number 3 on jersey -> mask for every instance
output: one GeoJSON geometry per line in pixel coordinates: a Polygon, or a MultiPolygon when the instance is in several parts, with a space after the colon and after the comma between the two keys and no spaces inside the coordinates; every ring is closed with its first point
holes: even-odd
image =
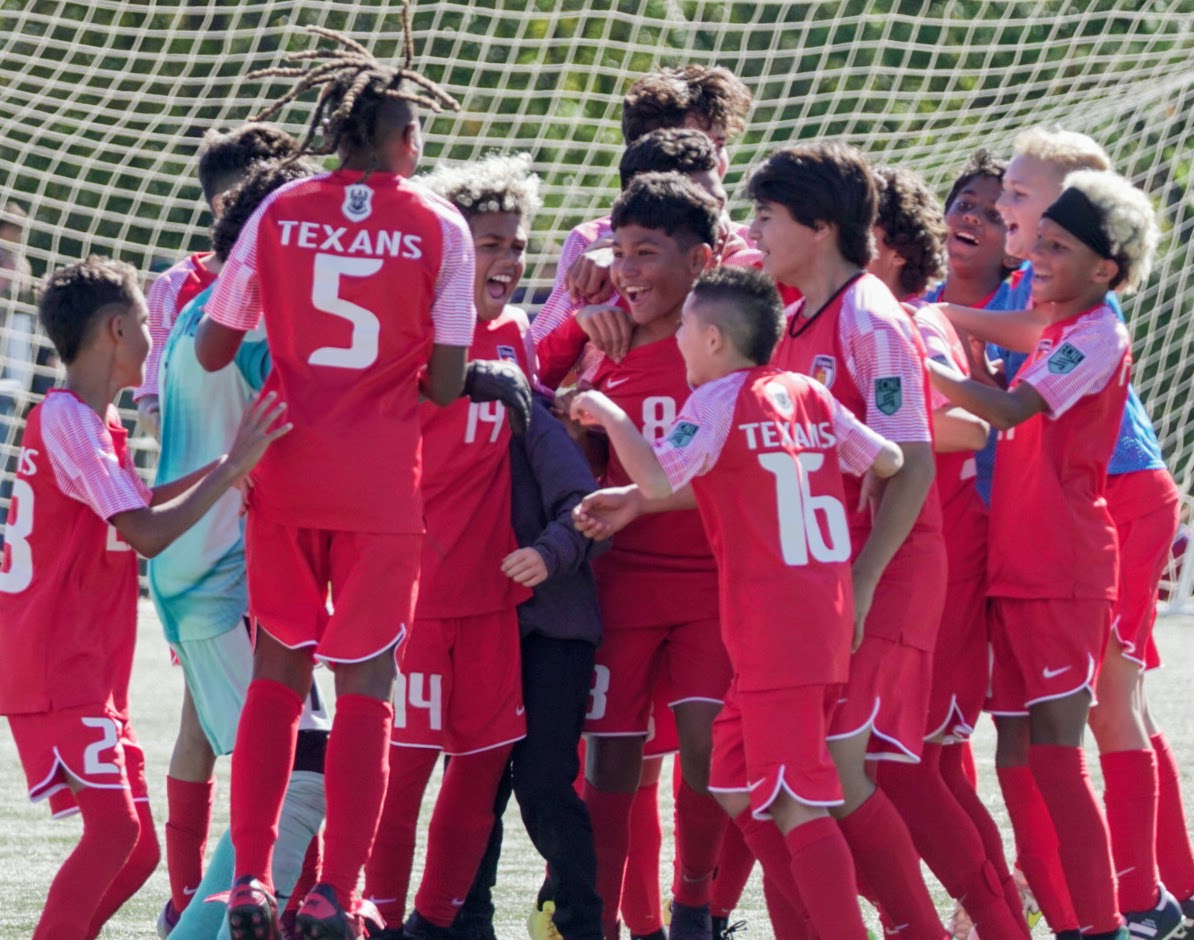
{"type": "Polygon", "coordinates": [[[784,452],[771,452],[758,455],[759,464],[775,477],[780,541],[784,562],[790,566],[807,565],[811,559],[822,563],[846,561],[850,558],[851,546],[845,509],[840,501],[831,496],[814,496],[810,490],[809,474],[821,468],[825,455],[818,453],[800,453],[795,458],[784,452]]]}
{"type": "Polygon", "coordinates": [[[340,297],[341,277],[367,278],[382,269],[382,259],[347,257],[319,253],[315,257],[312,287],[312,304],[315,309],[348,320],[352,325],[351,341],[348,347],[323,346],[313,351],[308,360],[309,364],[351,369],[365,369],[377,360],[379,349],[380,322],[374,312],[340,297]]]}
{"type": "Polygon", "coordinates": [[[33,530],[34,516],[33,490],[27,481],[17,478],[14,482],[5,530],[2,560],[0,564],[0,593],[20,593],[29,587],[33,576],[32,553],[28,539],[33,530]]]}

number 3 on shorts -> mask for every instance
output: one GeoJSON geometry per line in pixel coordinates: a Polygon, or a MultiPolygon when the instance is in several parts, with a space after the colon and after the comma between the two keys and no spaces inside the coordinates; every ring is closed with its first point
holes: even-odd
{"type": "Polygon", "coordinates": [[[323,346],[313,351],[307,361],[312,365],[364,370],[377,360],[379,348],[380,323],[374,312],[340,297],[340,277],[368,277],[379,271],[383,264],[382,259],[346,257],[323,253],[315,255],[312,289],[312,305],[318,310],[348,320],[352,325],[350,347],[323,346]]]}
{"type": "Polygon", "coordinates": [[[80,719],[85,727],[97,729],[101,734],[100,739],[87,746],[83,755],[84,765],[83,772],[88,776],[107,774],[117,774],[121,771],[118,764],[100,759],[100,752],[120,747],[116,723],[113,719],[105,717],[85,717],[80,719]]]}

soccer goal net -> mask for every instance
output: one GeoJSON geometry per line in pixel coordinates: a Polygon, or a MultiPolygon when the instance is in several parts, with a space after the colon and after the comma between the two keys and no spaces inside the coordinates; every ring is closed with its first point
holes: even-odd
{"type": "MultiPolygon", "coordinates": [[[[463,103],[462,113],[427,117],[425,166],[500,151],[528,151],[545,183],[546,205],[535,222],[523,303],[533,312],[545,296],[561,241],[572,224],[605,211],[615,194],[621,96],[634,77],[654,67],[695,62],[724,64],[746,80],[757,100],[746,133],[731,145],[731,212],[740,219],[749,213],[743,183],[748,171],[771,149],[793,141],[834,136],[858,145],[876,161],[918,169],[941,194],[975,147],[1007,155],[1017,128],[1051,122],[1091,134],[1107,148],[1119,170],[1148,190],[1163,219],[1164,245],[1149,284],[1125,304],[1134,336],[1137,386],[1157,425],[1170,468],[1187,494],[1194,480],[1189,310],[1194,299],[1194,198],[1190,187],[1194,157],[1194,0],[844,0],[749,0],[415,0],[413,16],[417,65],[463,103]]],[[[24,412],[57,377],[52,355],[34,326],[33,285],[48,270],[94,251],[118,256],[138,266],[147,278],[181,255],[205,247],[210,220],[194,174],[196,145],[206,128],[236,126],[285,88],[244,77],[312,44],[306,24],[345,31],[386,60],[402,57],[402,9],[396,0],[201,0],[185,3],[162,0],[0,0],[0,463],[12,470],[24,412]]],[[[305,131],[313,105],[307,100],[292,103],[278,119],[295,133],[305,131]]],[[[134,436],[143,465],[153,465],[153,441],[134,436]]],[[[1190,597],[1187,584],[1172,599],[1190,597]]]]}

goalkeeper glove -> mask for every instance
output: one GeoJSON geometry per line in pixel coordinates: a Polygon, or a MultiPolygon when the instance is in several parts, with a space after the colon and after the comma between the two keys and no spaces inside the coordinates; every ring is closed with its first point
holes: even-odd
{"type": "Polygon", "coordinates": [[[505,406],[509,414],[512,433],[518,436],[524,435],[531,420],[532,394],[528,381],[521,370],[515,363],[495,360],[473,360],[467,366],[463,395],[475,402],[499,401],[505,406]]]}

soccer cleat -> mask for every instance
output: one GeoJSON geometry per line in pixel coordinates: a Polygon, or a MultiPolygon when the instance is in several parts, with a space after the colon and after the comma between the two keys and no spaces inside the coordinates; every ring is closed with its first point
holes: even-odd
{"type": "Polygon", "coordinates": [[[746,920],[739,920],[733,923],[729,923],[728,918],[721,918],[713,917],[713,936],[714,940],[732,940],[737,932],[747,930],[748,926],[746,920]]]}
{"type": "Polygon", "coordinates": [[[156,929],[158,936],[161,940],[165,940],[177,924],[181,915],[174,907],[172,899],[168,899],[159,914],[156,923],[156,929]]]}
{"type": "Polygon", "coordinates": [[[1123,915],[1128,936],[1136,940],[1168,940],[1172,938],[1185,937],[1185,923],[1181,904],[1162,886],[1157,905],[1151,910],[1127,913],[1123,915]]]}
{"type": "Polygon", "coordinates": [[[1194,896],[1180,902],[1181,908],[1188,927],[1194,926],[1194,896]]]}
{"type": "Polygon", "coordinates": [[[357,940],[364,936],[364,925],[360,917],[345,910],[336,895],[334,888],[325,882],[315,885],[299,909],[295,924],[298,937],[308,940],[357,940]]]}
{"type": "Polygon", "coordinates": [[[1034,929],[1043,916],[1041,909],[1033,894],[1025,876],[1018,866],[1013,866],[1012,875],[1021,897],[1024,915],[1030,931],[1034,929]]]}
{"type": "Polygon", "coordinates": [[[277,906],[272,893],[262,882],[250,875],[243,875],[235,881],[228,898],[227,916],[231,940],[280,940],[277,906]]]}
{"type": "Polygon", "coordinates": [[[450,929],[433,924],[425,919],[416,910],[410,914],[403,926],[403,937],[409,940],[452,940],[452,933],[450,929]]]}
{"type": "Polygon", "coordinates": [[[563,940],[562,936],[556,927],[552,918],[555,910],[554,901],[546,900],[540,905],[535,905],[527,921],[527,930],[530,940],[563,940]]]}
{"type": "Polygon", "coordinates": [[[674,900],[671,903],[671,918],[667,934],[670,940],[713,940],[712,921],[709,905],[693,906],[684,905],[674,900]]]}

